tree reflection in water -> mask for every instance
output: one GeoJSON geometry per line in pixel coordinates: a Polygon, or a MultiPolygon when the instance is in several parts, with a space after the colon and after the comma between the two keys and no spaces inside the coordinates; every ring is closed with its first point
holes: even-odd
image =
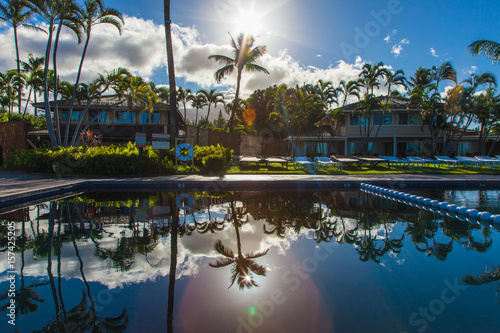
{"type": "Polygon", "coordinates": [[[247,211],[241,207],[236,207],[236,203],[234,199],[229,202],[230,207],[227,216],[227,220],[233,223],[236,232],[237,246],[237,255],[230,249],[224,246],[220,240],[217,240],[214,247],[217,252],[225,257],[209,264],[211,267],[218,268],[234,265],[231,271],[232,274],[230,280],[231,282],[229,288],[237,281],[238,286],[240,290],[253,287],[258,286],[254,279],[253,273],[264,277],[265,276],[267,269],[263,266],[256,263],[255,259],[263,256],[268,253],[269,248],[261,252],[256,252],[245,254],[243,254],[241,245],[240,228],[241,224],[248,222],[248,218],[247,211]]]}
{"type": "MultiPolygon", "coordinates": [[[[108,201],[109,196],[93,194],[33,207],[31,213],[37,217],[32,219],[28,213],[16,220],[21,223],[21,232],[16,241],[21,261],[21,286],[16,292],[19,300],[16,314],[28,315],[47,304],[38,294],[37,288],[48,283],[52,296],[51,319],[41,331],[61,331],[74,324],[82,330],[116,332],[126,330],[129,320],[126,309],[121,307],[109,319],[99,315],[85,272],[84,263],[80,255],[79,244],[86,243],[91,247],[90,253],[111,268],[123,272],[130,272],[139,258],[144,258],[150,269],[161,269],[166,263],[158,253],[158,245],[170,236],[170,263],[167,320],[168,331],[173,333],[175,283],[178,266],[177,257],[182,237],[210,237],[234,227],[236,238],[236,249],[232,249],[222,242],[224,236],[216,237],[214,248],[222,257],[208,264],[214,268],[231,267],[229,288],[236,283],[240,289],[256,287],[257,276],[265,276],[267,268],[256,261],[268,253],[269,249],[251,253],[244,253],[245,237],[241,230],[248,223],[262,223],[262,235],[286,241],[292,235],[303,235],[312,242],[347,244],[353,245],[360,261],[380,263],[386,255],[399,253],[405,244],[412,244],[420,252],[440,261],[446,260],[453,249],[460,247],[477,252],[486,252],[492,249],[493,239],[490,227],[439,215],[378,198],[356,191],[301,192],[284,191],[280,192],[236,192],[210,196],[205,193],[194,193],[194,206],[188,210],[177,209],[176,193],[164,192],[141,197],[139,193],[132,199],[125,196],[115,202],[108,201]],[[78,261],[84,288],[71,303],[74,307],[66,309],[67,300],[63,272],[64,267],[62,249],[65,244],[70,244],[78,261]],[[33,284],[25,283],[25,251],[31,251],[34,260],[47,259],[47,277],[33,284]],[[155,205],[168,206],[170,212],[161,218],[151,213],[155,205]],[[45,220],[47,225],[40,227],[40,220],[45,220]],[[146,197],[150,203],[140,206],[146,197]]],[[[466,276],[464,281],[470,284],[482,284],[500,280],[499,268],[491,268],[485,274],[466,276]]],[[[7,228],[2,224],[0,244],[6,251],[7,228]]],[[[7,295],[1,294],[0,300],[6,301],[7,295]]],[[[0,310],[5,311],[6,307],[3,303],[0,310]]]]}

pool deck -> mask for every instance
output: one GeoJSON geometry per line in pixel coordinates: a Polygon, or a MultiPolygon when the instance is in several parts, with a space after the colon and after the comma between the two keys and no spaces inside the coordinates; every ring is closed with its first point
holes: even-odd
{"type": "Polygon", "coordinates": [[[426,175],[404,174],[376,175],[298,175],[272,174],[207,176],[197,175],[182,175],[147,177],[77,177],[59,178],[50,175],[0,171],[0,211],[7,207],[19,206],[27,202],[45,201],[55,198],[93,190],[123,191],[132,190],[160,190],[158,189],[201,191],[248,190],[287,189],[323,189],[359,188],[361,183],[366,183],[393,188],[485,188],[500,188],[500,175],[426,175]]]}

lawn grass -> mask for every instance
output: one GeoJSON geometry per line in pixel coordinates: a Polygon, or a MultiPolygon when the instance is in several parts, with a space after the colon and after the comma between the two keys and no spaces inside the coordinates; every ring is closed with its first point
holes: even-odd
{"type": "MultiPolygon", "coordinates": [[[[442,166],[439,168],[430,167],[414,168],[412,169],[404,168],[395,169],[380,165],[375,167],[367,166],[358,167],[356,166],[344,166],[343,172],[329,167],[326,172],[322,170],[317,170],[313,173],[320,175],[370,175],[393,174],[414,174],[453,175],[474,175],[478,174],[493,175],[500,175],[500,169],[493,170],[486,167],[471,170],[464,168],[449,168],[446,166],[442,166]]],[[[271,165],[269,168],[256,166],[247,166],[243,168],[239,168],[237,165],[233,165],[228,169],[226,170],[226,174],[311,174],[312,172],[296,169],[290,165],[287,169],[278,165],[271,165]]]]}

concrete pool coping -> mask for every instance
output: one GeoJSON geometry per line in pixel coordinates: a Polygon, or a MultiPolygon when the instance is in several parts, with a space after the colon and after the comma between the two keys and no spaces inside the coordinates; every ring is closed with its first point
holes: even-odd
{"type": "Polygon", "coordinates": [[[376,175],[296,175],[274,174],[239,175],[235,174],[219,176],[185,175],[179,175],[148,177],[88,177],[58,178],[52,175],[23,173],[19,172],[0,171],[0,211],[4,211],[7,207],[11,209],[29,202],[39,202],[93,190],[107,191],[140,190],[174,190],[205,191],[209,192],[229,190],[260,190],[283,189],[359,189],[361,183],[365,183],[392,188],[445,188],[464,189],[468,188],[485,189],[500,189],[500,175],[426,175],[404,174],[376,175]]]}

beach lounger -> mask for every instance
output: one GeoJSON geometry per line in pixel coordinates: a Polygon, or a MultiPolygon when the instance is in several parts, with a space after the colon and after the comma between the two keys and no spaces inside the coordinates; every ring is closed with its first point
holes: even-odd
{"type": "Polygon", "coordinates": [[[265,166],[266,162],[265,159],[261,157],[249,156],[240,156],[239,159],[239,167],[247,166],[250,164],[254,164],[258,166],[259,166],[262,164],[264,164],[265,166]]]}
{"type": "Polygon", "coordinates": [[[495,158],[488,156],[475,156],[475,160],[476,158],[479,162],[480,161],[489,168],[492,169],[499,168],[500,166],[500,159],[495,158]]]}
{"type": "Polygon", "coordinates": [[[435,156],[435,158],[442,164],[440,165],[446,164],[449,168],[456,167],[463,165],[463,162],[459,161],[456,159],[451,158],[447,156],[435,156]]]}
{"type": "Polygon", "coordinates": [[[480,168],[483,164],[483,163],[476,159],[471,157],[463,156],[457,156],[456,159],[461,162],[462,162],[465,167],[469,169],[476,169],[480,168]]]}
{"type": "Polygon", "coordinates": [[[266,167],[269,168],[269,165],[272,163],[277,164],[281,164],[282,167],[285,166],[287,170],[288,168],[288,164],[289,160],[287,159],[276,157],[268,157],[264,158],[266,163],[266,167]]]}
{"type": "Polygon", "coordinates": [[[314,160],[320,168],[321,167],[325,172],[329,165],[333,167],[331,168],[336,168],[340,171],[342,171],[343,167],[342,163],[336,161],[332,161],[329,157],[316,157],[314,160]]]}
{"type": "Polygon", "coordinates": [[[343,156],[334,156],[332,157],[333,161],[334,161],[342,163],[343,165],[347,165],[358,164],[358,167],[362,162],[358,159],[353,157],[343,156]]]}
{"type": "Polygon", "coordinates": [[[293,158],[293,163],[294,167],[298,170],[303,170],[312,168],[314,171],[318,165],[314,162],[309,161],[306,157],[300,156],[293,158]]]}
{"type": "Polygon", "coordinates": [[[419,168],[426,166],[426,167],[430,167],[431,165],[435,168],[439,168],[441,163],[437,160],[429,158],[423,158],[416,156],[410,156],[405,158],[406,159],[411,162],[415,166],[419,168]]]}
{"type": "Polygon", "coordinates": [[[380,163],[387,163],[387,161],[388,160],[377,157],[376,157],[356,156],[356,158],[360,160],[360,165],[365,163],[368,164],[373,167],[374,166],[378,165],[380,163]]]}
{"type": "Polygon", "coordinates": [[[387,166],[390,167],[395,167],[395,168],[399,167],[406,166],[409,168],[413,168],[413,163],[407,160],[402,160],[398,158],[395,156],[379,156],[379,158],[386,160],[387,166]]]}

